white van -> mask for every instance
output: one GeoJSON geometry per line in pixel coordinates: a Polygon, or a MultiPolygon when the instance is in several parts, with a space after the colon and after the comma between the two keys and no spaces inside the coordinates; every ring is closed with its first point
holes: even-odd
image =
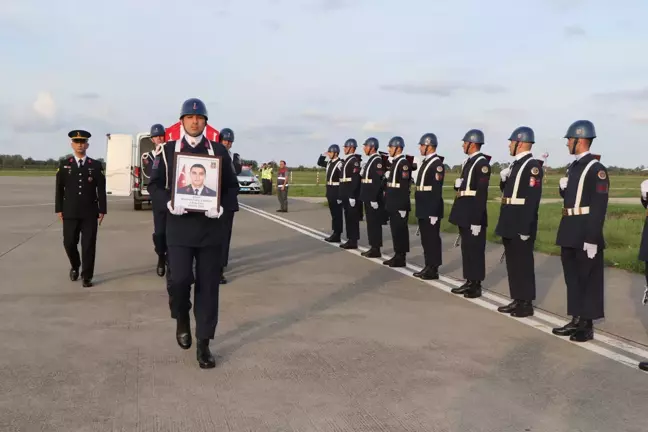
{"type": "Polygon", "coordinates": [[[153,160],[142,161],[142,155],[153,150],[155,146],[150,137],[150,133],[140,133],[134,136],[126,134],[107,134],[106,151],[106,193],[110,196],[127,197],[133,195],[133,210],[141,210],[143,202],[151,202],[150,195],[146,189],[150,175],[153,160]]]}

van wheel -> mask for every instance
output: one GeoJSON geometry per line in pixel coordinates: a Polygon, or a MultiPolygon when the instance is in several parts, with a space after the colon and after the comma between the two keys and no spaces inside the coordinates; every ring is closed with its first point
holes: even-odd
{"type": "Polygon", "coordinates": [[[134,201],[134,210],[142,210],[142,202],[136,201],[134,201]]]}

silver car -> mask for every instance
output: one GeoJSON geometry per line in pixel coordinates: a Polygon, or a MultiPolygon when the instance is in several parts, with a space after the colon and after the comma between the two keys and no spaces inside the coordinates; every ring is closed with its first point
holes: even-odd
{"type": "Polygon", "coordinates": [[[243,169],[237,177],[239,185],[239,193],[252,193],[256,194],[260,193],[261,189],[261,184],[259,180],[255,174],[251,170],[247,169],[243,169]]]}

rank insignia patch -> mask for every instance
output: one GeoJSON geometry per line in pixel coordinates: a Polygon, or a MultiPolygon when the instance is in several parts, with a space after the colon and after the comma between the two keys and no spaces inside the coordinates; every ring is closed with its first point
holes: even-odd
{"type": "Polygon", "coordinates": [[[537,167],[533,167],[531,170],[531,174],[534,175],[538,175],[539,173],[539,169],[537,167]]]}
{"type": "Polygon", "coordinates": [[[488,173],[489,169],[488,170],[488,166],[483,166],[481,170],[484,174],[488,173]]]}
{"type": "Polygon", "coordinates": [[[604,180],[607,178],[606,172],[604,170],[600,170],[597,175],[599,179],[604,180]]]}
{"type": "Polygon", "coordinates": [[[444,171],[443,170],[443,166],[441,165],[440,165],[437,167],[437,171],[440,172],[444,171]]]}

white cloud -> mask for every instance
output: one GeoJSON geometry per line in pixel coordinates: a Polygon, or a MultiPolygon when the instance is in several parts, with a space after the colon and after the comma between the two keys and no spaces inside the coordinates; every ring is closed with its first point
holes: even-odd
{"type": "Polygon", "coordinates": [[[368,121],[362,126],[362,130],[366,132],[386,132],[390,130],[389,126],[384,123],[378,122],[368,121]]]}
{"type": "Polygon", "coordinates": [[[40,92],[32,106],[35,113],[41,117],[41,120],[46,120],[51,123],[55,122],[57,113],[57,109],[56,104],[52,95],[50,92],[40,92]]]}

